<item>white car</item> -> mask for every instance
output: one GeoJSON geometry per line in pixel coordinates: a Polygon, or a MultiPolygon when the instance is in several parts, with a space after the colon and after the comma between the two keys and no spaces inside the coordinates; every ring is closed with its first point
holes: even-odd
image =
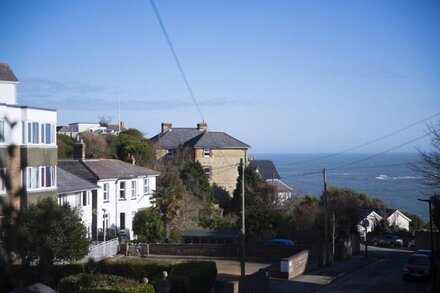
{"type": "Polygon", "coordinates": [[[408,248],[412,249],[410,250],[415,250],[415,239],[414,239],[408,242],[408,248]]]}

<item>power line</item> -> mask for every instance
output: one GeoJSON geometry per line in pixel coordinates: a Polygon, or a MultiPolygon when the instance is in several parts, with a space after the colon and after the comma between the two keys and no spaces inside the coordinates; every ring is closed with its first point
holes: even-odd
{"type": "MultiPolygon", "coordinates": [[[[430,133],[427,133],[423,135],[411,140],[391,148],[379,153],[374,154],[364,158],[344,164],[336,167],[328,168],[327,167],[327,171],[330,171],[340,169],[365,161],[372,159],[379,156],[397,149],[414,142],[430,135],[430,133]]],[[[322,172],[322,170],[320,171],[311,172],[299,174],[295,175],[297,176],[305,176],[314,175],[322,172]]]]}
{"type": "Polygon", "coordinates": [[[440,111],[428,117],[397,130],[384,135],[380,137],[361,144],[341,151],[336,153],[331,154],[308,160],[297,162],[295,163],[297,164],[301,164],[320,160],[332,157],[348,152],[352,151],[371,144],[387,138],[415,126],[425,122],[435,117],[440,115],[440,111]]]}
{"type": "Polygon", "coordinates": [[[430,135],[429,133],[423,135],[411,140],[394,147],[391,148],[379,153],[369,156],[365,158],[361,159],[345,164],[333,168],[329,168],[329,170],[333,170],[343,168],[347,166],[348,166],[374,158],[381,155],[392,151],[404,146],[421,139],[430,135]]]}
{"type": "Polygon", "coordinates": [[[205,121],[203,114],[199,106],[191,88],[185,73],[181,64],[178,57],[167,31],[163,22],[156,6],[154,0],[150,0],[152,7],[160,25],[162,31],[164,35],[169,46],[175,61],[177,65],[185,84],[190,95],[196,108],[202,119],[202,121],[205,121]]]}

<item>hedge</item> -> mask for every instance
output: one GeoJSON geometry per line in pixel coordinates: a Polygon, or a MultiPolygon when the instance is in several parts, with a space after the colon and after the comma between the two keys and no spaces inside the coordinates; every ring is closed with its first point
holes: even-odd
{"type": "Polygon", "coordinates": [[[64,278],[59,282],[58,289],[60,293],[83,292],[105,292],[107,293],[112,292],[135,293],[154,293],[154,289],[152,285],[148,284],[142,284],[134,280],[128,279],[120,276],[103,274],[82,274],[71,275],[64,278]]]}
{"type": "Polygon", "coordinates": [[[171,292],[197,292],[195,293],[211,292],[215,282],[217,275],[217,270],[215,262],[209,261],[193,261],[191,262],[186,262],[177,264],[171,271],[169,279],[172,285],[171,292]]]}

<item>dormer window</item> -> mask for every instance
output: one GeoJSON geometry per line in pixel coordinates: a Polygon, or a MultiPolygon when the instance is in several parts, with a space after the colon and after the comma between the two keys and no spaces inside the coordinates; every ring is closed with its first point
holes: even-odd
{"type": "Polygon", "coordinates": [[[205,148],[204,151],[204,157],[211,157],[211,149],[207,148],[205,148]]]}

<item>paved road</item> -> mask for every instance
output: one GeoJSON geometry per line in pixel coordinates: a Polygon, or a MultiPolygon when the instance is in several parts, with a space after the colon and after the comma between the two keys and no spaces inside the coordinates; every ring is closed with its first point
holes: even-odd
{"type": "Polygon", "coordinates": [[[369,256],[378,258],[378,261],[368,265],[357,271],[351,273],[318,291],[319,292],[361,292],[365,293],[369,292],[373,293],[384,292],[413,292],[417,293],[424,292],[428,289],[430,283],[415,281],[403,281],[402,276],[403,264],[412,252],[403,250],[383,248],[371,247],[369,256]]]}

